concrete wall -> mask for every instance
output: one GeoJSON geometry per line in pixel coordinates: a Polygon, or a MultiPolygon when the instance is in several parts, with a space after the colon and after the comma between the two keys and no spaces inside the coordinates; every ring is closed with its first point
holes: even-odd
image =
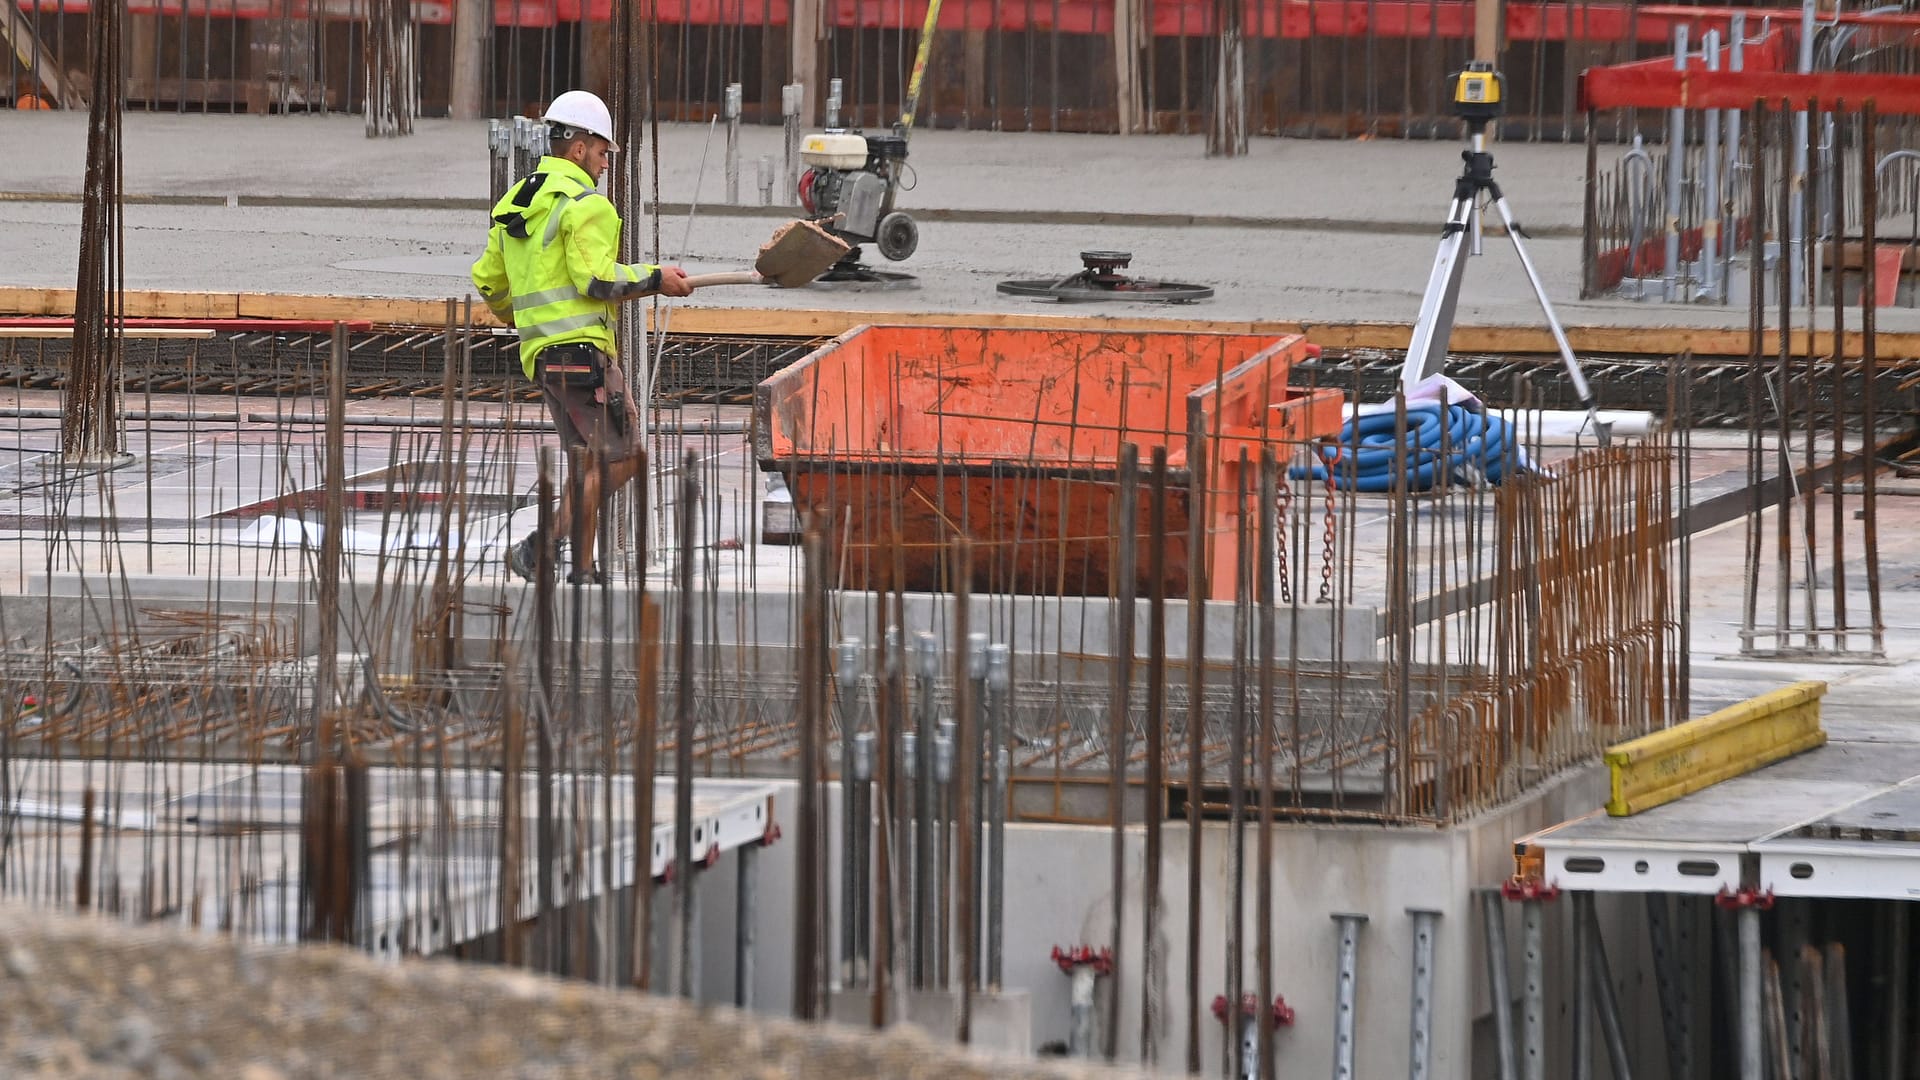
{"type": "MultiPolygon", "coordinates": [[[[1274,831],[1274,987],[1296,1011],[1296,1023],[1275,1038],[1282,1075],[1319,1075],[1331,1069],[1337,938],[1332,912],[1357,912],[1370,918],[1360,937],[1357,1020],[1359,1077],[1394,1077],[1408,1074],[1413,906],[1438,910],[1431,1076],[1496,1076],[1483,932],[1475,889],[1496,886],[1512,872],[1511,843],[1527,833],[1590,811],[1604,801],[1605,773],[1595,767],[1558,778],[1510,806],[1450,829],[1280,824],[1274,831]]],[[[1053,945],[1111,945],[1110,834],[1103,829],[1053,825],[1010,825],[1008,831],[1005,985],[1029,993],[1033,1044],[1066,1040],[1069,1028],[1068,980],[1049,959],[1053,945]]],[[[1603,896],[1598,911],[1634,1059],[1635,1078],[1666,1076],[1659,1014],[1639,897],[1613,902],[1603,896]]],[[[1162,1068],[1180,1072],[1185,1062],[1185,954],[1188,836],[1184,822],[1169,822],[1164,837],[1162,929],[1166,961],[1160,1040],[1162,1068]]],[[[1228,828],[1208,821],[1202,835],[1201,1059],[1209,1075],[1217,1075],[1225,1033],[1207,1008],[1224,991],[1228,828]]],[[[784,842],[761,853],[755,1001],[760,1008],[784,1013],[791,999],[791,914],[779,901],[793,894],[793,844],[784,842]]],[[[1140,1028],[1141,886],[1145,832],[1136,826],[1127,835],[1128,890],[1116,978],[1100,990],[1121,992],[1121,1059],[1137,1061],[1140,1028]]],[[[734,861],[725,860],[701,876],[704,988],[708,1000],[732,1001],[734,861]]],[[[1569,1057],[1571,906],[1563,898],[1546,906],[1548,1075],[1565,1075],[1569,1057]]],[[[1509,903],[1506,913],[1516,1031],[1520,990],[1520,909],[1509,903]]],[[[1247,840],[1246,969],[1254,990],[1253,828],[1247,840]]],[[[792,790],[783,786],[776,810],[791,825],[792,790]]]]}

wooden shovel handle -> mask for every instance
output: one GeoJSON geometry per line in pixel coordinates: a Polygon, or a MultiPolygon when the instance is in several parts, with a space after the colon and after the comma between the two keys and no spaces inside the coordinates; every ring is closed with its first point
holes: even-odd
{"type": "Polygon", "coordinates": [[[715,285],[760,284],[763,279],[759,273],[750,270],[744,271],[722,272],[687,276],[686,281],[691,288],[698,288],[715,285]]]}

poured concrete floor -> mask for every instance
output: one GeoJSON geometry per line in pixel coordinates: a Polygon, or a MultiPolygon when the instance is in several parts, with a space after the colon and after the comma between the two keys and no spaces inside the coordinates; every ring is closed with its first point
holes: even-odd
{"type": "MultiPolygon", "coordinates": [[[[996,312],[1244,320],[1412,322],[1460,165],[1455,142],[1257,140],[1242,160],[1207,159],[1199,137],[1132,137],[927,131],[914,137],[914,185],[900,205],[923,218],[918,254],[894,267],[918,275],[917,287],[903,291],[717,288],[679,306],[727,309],[996,312]],[[1066,308],[998,295],[998,280],[1072,274],[1085,248],[1132,250],[1134,275],[1213,286],[1215,298],[1190,305],[1113,303],[1066,308]]],[[[126,120],[126,241],[127,284],[130,288],[439,299],[470,293],[464,270],[484,245],[487,174],[485,123],[423,120],[410,138],[368,141],[358,118],[131,115],[126,120]]],[[[1584,147],[1576,144],[1497,144],[1498,172],[1555,304],[1569,325],[1745,327],[1745,308],[1577,300],[1584,147]]],[[[82,114],[9,115],[8,132],[36,151],[0,159],[0,286],[72,287],[75,277],[86,118],[82,114]]],[[[666,125],[661,138],[661,197],[671,212],[657,223],[633,221],[664,260],[701,272],[745,265],[784,212],[761,206],[752,182],[754,160],[780,151],[778,128],[744,128],[742,207],[726,207],[722,136],[709,143],[706,125],[666,125]]],[[[1486,256],[1472,265],[1458,315],[1461,324],[1539,326],[1540,312],[1506,240],[1490,235],[1486,256]]],[[[1920,312],[1883,311],[1883,330],[1920,329],[1920,312]]]]}

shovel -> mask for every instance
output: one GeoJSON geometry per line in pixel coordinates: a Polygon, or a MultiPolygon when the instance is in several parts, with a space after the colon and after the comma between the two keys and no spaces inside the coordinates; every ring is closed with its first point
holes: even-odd
{"type": "Polygon", "coordinates": [[[795,220],[780,227],[760,249],[753,270],[712,273],[688,276],[687,283],[694,288],[716,285],[769,283],[786,288],[796,288],[808,284],[832,267],[851,250],[849,245],[811,221],[795,220]]]}

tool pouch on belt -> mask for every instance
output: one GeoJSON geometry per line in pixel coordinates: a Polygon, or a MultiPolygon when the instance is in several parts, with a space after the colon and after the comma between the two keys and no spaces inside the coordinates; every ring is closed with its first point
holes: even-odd
{"type": "Polygon", "coordinates": [[[542,376],[559,387],[570,390],[597,391],[605,384],[605,359],[599,350],[589,345],[555,345],[541,352],[542,376]]]}

